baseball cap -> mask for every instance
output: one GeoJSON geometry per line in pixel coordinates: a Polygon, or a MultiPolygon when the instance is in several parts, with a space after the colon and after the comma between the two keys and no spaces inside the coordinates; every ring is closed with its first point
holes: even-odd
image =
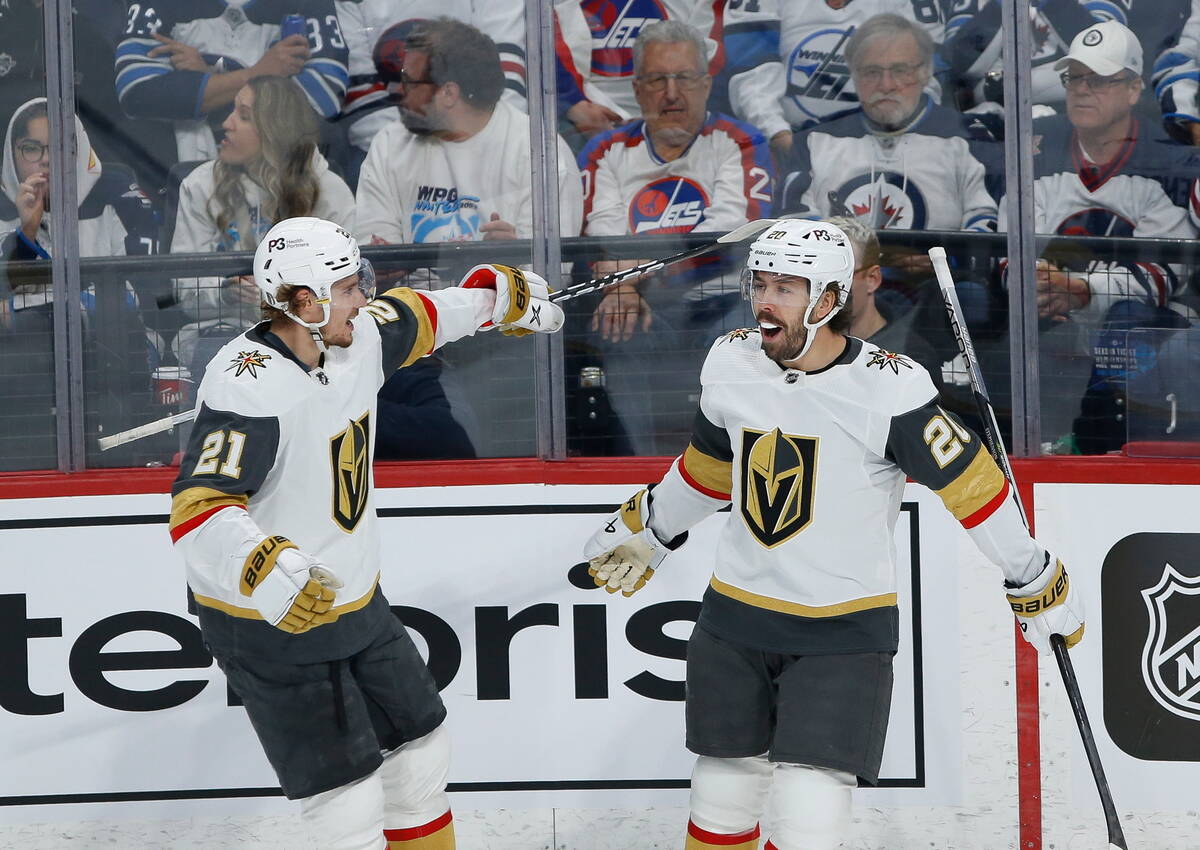
{"type": "Polygon", "coordinates": [[[1071,43],[1067,55],[1055,63],[1054,70],[1060,71],[1066,68],[1070,60],[1075,60],[1086,66],[1095,73],[1104,76],[1110,76],[1126,69],[1142,76],[1142,47],[1132,31],[1118,21],[1108,20],[1094,25],[1077,34],[1071,43]]]}

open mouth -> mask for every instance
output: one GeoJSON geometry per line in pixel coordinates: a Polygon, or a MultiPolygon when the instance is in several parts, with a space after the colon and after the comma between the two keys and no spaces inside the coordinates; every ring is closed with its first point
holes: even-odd
{"type": "Polygon", "coordinates": [[[760,320],[759,325],[760,332],[763,339],[769,341],[778,337],[784,331],[781,327],[773,323],[760,320]]]}

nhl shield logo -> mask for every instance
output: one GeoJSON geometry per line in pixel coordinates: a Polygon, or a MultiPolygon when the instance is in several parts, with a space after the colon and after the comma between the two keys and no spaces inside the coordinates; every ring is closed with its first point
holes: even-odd
{"type": "Polygon", "coordinates": [[[1180,717],[1200,721],[1200,624],[1200,593],[1200,577],[1183,576],[1170,563],[1166,563],[1159,581],[1152,587],[1141,592],[1149,614],[1149,627],[1142,655],[1142,672],[1148,691],[1161,706],[1180,717]],[[1173,625],[1178,620],[1184,627],[1173,625]]]}
{"type": "Polygon", "coordinates": [[[784,434],[777,428],[770,432],[742,429],[742,491],[741,516],[753,536],[766,548],[773,548],[789,540],[809,525],[812,520],[818,444],[819,438],[784,434]]]}
{"type": "Polygon", "coordinates": [[[365,512],[370,490],[370,446],[371,436],[368,412],[330,440],[331,463],[333,478],[333,517],[338,526],[348,533],[353,531],[365,512]]]}

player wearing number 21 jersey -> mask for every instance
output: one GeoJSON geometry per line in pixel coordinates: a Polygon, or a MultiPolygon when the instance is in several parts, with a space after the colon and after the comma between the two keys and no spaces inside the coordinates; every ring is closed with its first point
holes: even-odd
{"type": "Polygon", "coordinates": [[[371,487],[377,392],[388,376],[446,343],[495,325],[508,335],[556,331],[564,318],[541,278],[505,266],[479,265],[458,286],[421,294],[400,287],[373,298],[374,275],[350,234],[331,221],[292,217],[268,230],[255,253],[254,275],[269,318],[227,344],[211,362],[199,389],[197,419],[172,492],[170,534],[184,562],[205,642],[245,709],[286,796],[298,801],[315,846],[332,850],[453,850],[454,830],[445,788],[449,757],[443,705],[428,669],[378,586],[381,550],[371,487]]]}
{"type": "Polygon", "coordinates": [[[730,505],[715,553],[715,568],[687,649],[686,744],[699,757],[692,777],[687,849],[758,847],[760,812],[770,810],[768,850],[834,850],[846,836],[852,787],[878,781],[891,694],[893,657],[899,641],[893,534],[907,475],[934,490],[984,554],[1002,569],[1012,605],[1030,642],[1049,652],[1049,634],[1065,633],[1068,645],[1082,637],[1082,618],[1061,563],[1028,535],[1003,474],[975,434],[942,407],[927,372],[906,358],[844,335],[854,260],[849,238],[830,222],[781,220],[754,241],[742,279],[758,325],[717,338],[704,364],[699,408],[690,444],[659,483],[634,495],[591,537],[584,550],[597,584],[630,594],[684,541],[691,525],[730,505]]]}

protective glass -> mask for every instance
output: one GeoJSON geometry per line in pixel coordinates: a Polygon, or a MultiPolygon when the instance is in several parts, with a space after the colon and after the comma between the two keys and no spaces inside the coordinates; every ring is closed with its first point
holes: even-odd
{"type": "Polygon", "coordinates": [[[680,72],[678,73],[666,73],[640,76],[636,79],[642,87],[651,92],[660,92],[666,89],[669,80],[675,80],[678,87],[683,90],[691,90],[700,87],[709,76],[699,72],[680,72]]]}
{"type": "Polygon", "coordinates": [[[877,83],[882,80],[885,73],[889,74],[896,82],[907,85],[915,82],[924,66],[920,64],[898,63],[887,66],[873,65],[867,65],[854,70],[854,76],[861,80],[872,83],[877,83]]]}
{"type": "Polygon", "coordinates": [[[1073,74],[1064,71],[1060,75],[1060,79],[1065,89],[1076,91],[1085,89],[1091,92],[1104,91],[1123,84],[1131,82],[1136,77],[1125,72],[1109,76],[1104,76],[1092,73],[1084,74],[1073,74]]]}
{"type": "Polygon", "coordinates": [[[741,289],[743,298],[754,304],[770,303],[775,306],[794,307],[805,307],[810,301],[809,282],[803,277],[753,270],[746,268],[741,273],[741,289]]]}

